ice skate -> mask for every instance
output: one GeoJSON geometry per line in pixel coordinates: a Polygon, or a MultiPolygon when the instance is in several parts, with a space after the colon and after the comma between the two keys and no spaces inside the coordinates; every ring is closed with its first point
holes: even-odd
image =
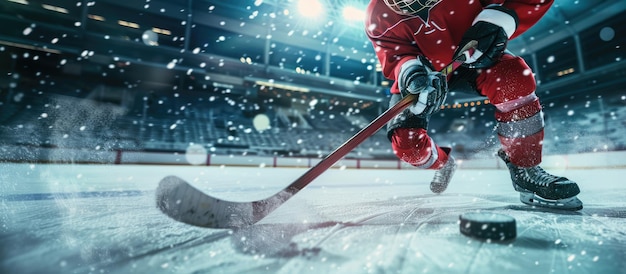
{"type": "Polygon", "coordinates": [[[444,166],[440,169],[436,171],[433,179],[430,185],[430,188],[433,193],[441,193],[446,190],[447,187],[457,167],[455,160],[452,156],[449,156],[448,160],[444,166]]]}
{"type": "Polygon", "coordinates": [[[520,199],[522,203],[533,206],[560,209],[569,210],[579,210],[583,207],[582,203],[576,196],[580,191],[578,185],[574,182],[564,177],[555,176],[548,173],[539,166],[525,168],[519,167],[510,162],[509,158],[503,150],[499,150],[498,155],[506,164],[510,172],[513,185],[516,191],[520,192],[520,199]]]}

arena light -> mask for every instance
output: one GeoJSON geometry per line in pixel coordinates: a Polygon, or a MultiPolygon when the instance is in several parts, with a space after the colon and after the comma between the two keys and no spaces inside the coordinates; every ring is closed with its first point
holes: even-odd
{"type": "Polygon", "coordinates": [[[69,13],[67,9],[60,7],[46,4],[42,4],[42,6],[44,9],[56,12],[67,14],[69,13]]]}
{"type": "Polygon", "coordinates": [[[352,6],[345,6],[343,9],[342,13],[344,20],[351,22],[363,22],[365,19],[365,11],[356,7],[352,6]]]}
{"type": "Polygon", "coordinates": [[[273,88],[276,88],[285,90],[301,92],[305,93],[310,92],[310,89],[303,87],[287,84],[277,83],[273,81],[268,81],[259,80],[255,81],[255,84],[262,86],[273,88]]]}
{"type": "Polygon", "coordinates": [[[20,4],[27,5],[30,3],[26,0],[9,0],[7,1],[20,4]]]}
{"type": "Polygon", "coordinates": [[[324,7],[320,1],[316,0],[300,0],[297,7],[300,14],[305,17],[312,18],[318,18],[322,15],[324,11],[324,7]]]}
{"type": "Polygon", "coordinates": [[[574,68],[571,68],[567,69],[557,72],[557,76],[562,77],[560,76],[564,76],[575,72],[574,68]]]}
{"type": "Polygon", "coordinates": [[[118,24],[122,26],[128,27],[130,28],[139,29],[139,25],[136,23],[131,22],[123,20],[118,20],[118,24]]]}
{"type": "Polygon", "coordinates": [[[103,17],[98,15],[88,14],[88,18],[89,18],[93,20],[104,22],[106,19],[103,17]]]}
{"type": "Polygon", "coordinates": [[[153,27],[152,30],[153,32],[164,35],[170,35],[172,34],[170,30],[158,28],[157,27],[153,27]]]}

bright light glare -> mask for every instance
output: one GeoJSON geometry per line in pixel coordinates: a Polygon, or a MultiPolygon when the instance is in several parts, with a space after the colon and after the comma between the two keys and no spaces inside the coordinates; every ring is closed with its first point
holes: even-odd
{"type": "Polygon", "coordinates": [[[343,16],[345,20],[350,21],[358,21],[363,22],[365,19],[365,11],[352,6],[345,6],[343,10],[343,16]]]}
{"type": "Polygon", "coordinates": [[[298,10],[302,16],[312,18],[318,18],[323,12],[324,8],[321,2],[317,0],[300,0],[298,3],[298,10]]]}
{"type": "Polygon", "coordinates": [[[20,3],[18,4],[28,5],[29,3],[28,1],[24,0],[8,0],[9,2],[20,3]]]}

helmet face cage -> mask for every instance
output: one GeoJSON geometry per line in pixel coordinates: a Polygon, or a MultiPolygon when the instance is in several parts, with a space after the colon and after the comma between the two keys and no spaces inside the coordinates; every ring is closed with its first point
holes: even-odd
{"type": "Polygon", "coordinates": [[[429,9],[436,5],[440,0],[384,0],[384,3],[391,9],[398,14],[403,15],[413,15],[417,14],[425,9],[429,9]]]}

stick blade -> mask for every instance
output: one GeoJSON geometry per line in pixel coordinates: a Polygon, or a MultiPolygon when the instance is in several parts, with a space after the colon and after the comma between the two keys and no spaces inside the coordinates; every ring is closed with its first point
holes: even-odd
{"type": "Polygon", "coordinates": [[[254,217],[253,203],[237,202],[227,201],[212,197],[195,188],[181,178],[174,176],[168,176],[161,180],[156,191],[156,204],[159,209],[168,216],[173,219],[184,223],[196,226],[210,228],[231,228],[240,227],[253,224],[256,221],[254,217]]]}

